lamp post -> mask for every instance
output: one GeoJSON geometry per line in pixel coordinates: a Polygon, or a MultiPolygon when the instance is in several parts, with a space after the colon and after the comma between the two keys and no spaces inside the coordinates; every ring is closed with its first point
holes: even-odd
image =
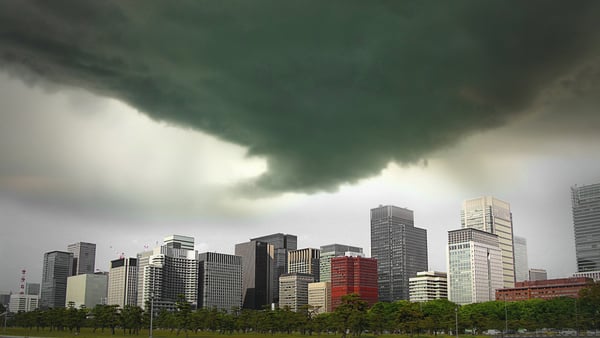
{"type": "Polygon", "coordinates": [[[149,338],[153,338],[153,304],[154,292],[150,293],[150,321],[149,334],[149,338]]]}
{"type": "Polygon", "coordinates": [[[506,298],[506,294],[504,294],[504,299],[505,315],[505,334],[508,334],[507,323],[507,307],[506,298]]]}
{"type": "Polygon", "coordinates": [[[458,338],[458,305],[456,305],[455,310],[455,320],[456,330],[455,328],[456,333],[456,337],[458,338]]]}

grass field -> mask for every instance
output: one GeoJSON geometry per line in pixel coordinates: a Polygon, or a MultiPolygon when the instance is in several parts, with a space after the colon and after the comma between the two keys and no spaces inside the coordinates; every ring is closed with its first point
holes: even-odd
{"type": "MultiPolygon", "coordinates": [[[[100,329],[93,333],[91,328],[82,328],[81,332],[77,335],[73,332],[67,331],[60,331],[38,330],[34,329],[30,330],[21,328],[9,328],[5,330],[0,329],[0,335],[15,336],[40,337],[77,338],[123,338],[148,337],[148,330],[142,330],[139,335],[135,335],[123,334],[123,330],[117,330],[112,336],[110,329],[105,329],[103,333],[100,329]]],[[[196,333],[188,332],[188,338],[225,337],[238,337],[243,338],[266,337],[280,338],[317,337],[338,337],[342,336],[338,334],[302,335],[298,333],[290,334],[262,334],[252,333],[240,334],[236,333],[232,334],[222,334],[211,332],[200,332],[196,333]]],[[[182,332],[177,336],[176,331],[162,330],[153,330],[153,338],[186,338],[185,334],[182,332]]],[[[410,338],[409,336],[399,335],[379,335],[380,338],[392,337],[397,338],[410,338]]],[[[414,335],[413,338],[432,338],[435,336],[421,335],[414,335]]],[[[375,336],[371,334],[364,334],[360,337],[371,338],[375,336]]],[[[438,335],[437,338],[451,338],[450,336],[438,335]]],[[[469,335],[468,338],[476,338],[469,335]]]]}

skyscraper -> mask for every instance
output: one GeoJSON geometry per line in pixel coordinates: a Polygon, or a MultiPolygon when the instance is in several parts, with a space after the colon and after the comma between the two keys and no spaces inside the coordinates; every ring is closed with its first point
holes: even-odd
{"type": "Polygon", "coordinates": [[[378,263],[376,259],[372,258],[356,257],[343,256],[341,257],[335,257],[331,259],[331,272],[332,277],[331,284],[332,310],[335,310],[341,303],[343,296],[354,293],[359,295],[361,299],[367,302],[370,307],[378,301],[378,278],[377,269],[378,263]]]}
{"type": "Polygon", "coordinates": [[[322,282],[326,282],[331,280],[331,266],[330,264],[331,258],[336,257],[348,255],[349,256],[364,256],[362,248],[341,244],[331,244],[329,245],[325,245],[320,247],[320,267],[319,280],[322,282]]]}
{"type": "MultiPolygon", "coordinates": [[[[177,241],[169,241],[170,236],[165,239],[167,243],[148,252],[139,253],[137,258],[138,266],[138,306],[145,308],[147,303],[152,297],[155,308],[165,309],[173,309],[180,296],[183,296],[188,303],[195,307],[197,306],[198,288],[198,280],[199,262],[197,258],[197,251],[184,249],[184,244],[177,241]]],[[[180,236],[188,239],[192,237],[180,236]]]]}
{"type": "Polygon", "coordinates": [[[70,275],[89,274],[93,274],[95,271],[95,262],[96,244],[83,242],[79,242],[68,245],[67,251],[73,253],[73,269],[70,275]]]}
{"type": "Polygon", "coordinates": [[[303,249],[295,250],[289,252],[288,259],[288,273],[303,273],[312,275],[314,277],[314,281],[319,282],[319,273],[320,267],[319,263],[320,257],[320,250],[312,248],[307,248],[303,249]]]}
{"type": "Polygon", "coordinates": [[[379,301],[409,300],[409,278],[416,276],[417,272],[428,270],[427,241],[427,231],[414,226],[413,210],[388,205],[371,209],[371,256],[377,260],[379,288],[379,301]]]}
{"type": "Polygon", "coordinates": [[[308,305],[308,284],[314,282],[314,276],[310,274],[292,272],[280,276],[279,281],[280,285],[279,288],[280,292],[279,299],[280,300],[279,304],[280,308],[289,307],[290,310],[296,312],[304,306],[308,305]]]}
{"type": "Polygon", "coordinates": [[[514,244],[515,266],[515,271],[516,281],[525,281],[529,279],[529,271],[527,251],[527,242],[525,237],[514,236],[514,244]]]}
{"type": "Polygon", "coordinates": [[[491,233],[473,228],[448,231],[447,263],[448,275],[448,299],[458,304],[467,304],[495,300],[495,291],[503,287],[501,251],[498,242],[500,237],[491,233]]]}
{"type": "Polygon", "coordinates": [[[245,243],[240,243],[235,245],[235,256],[242,256],[242,296],[243,308],[250,309],[261,309],[266,305],[270,305],[273,301],[273,291],[274,246],[266,242],[252,240],[245,243]]]}
{"type": "Polygon", "coordinates": [[[107,305],[119,305],[122,309],[127,305],[137,305],[137,285],[138,273],[137,258],[121,258],[111,261],[108,280],[107,305]]]}
{"type": "Polygon", "coordinates": [[[271,283],[272,287],[271,291],[272,293],[271,297],[274,303],[278,303],[279,293],[278,289],[279,285],[279,278],[283,273],[288,273],[288,252],[297,249],[297,236],[289,234],[276,233],[268,235],[250,239],[252,241],[258,241],[267,243],[272,245],[274,250],[274,264],[272,277],[273,279],[271,283]]]}
{"type": "Polygon", "coordinates": [[[464,201],[461,212],[461,224],[462,228],[472,228],[498,235],[499,245],[502,255],[503,277],[503,287],[513,287],[515,280],[515,266],[512,215],[510,208],[510,204],[490,196],[477,198],[464,201]]]}
{"type": "Polygon", "coordinates": [[[65,307],[67,284],[67,278],[71,275],[73,260],[73,253],[69,252],[55,251],[44,253],[43,269],[41,291],[41,299],[40,304],[41,308],[52,308],[65,307]]]}
{"type": "Polygon", "coordinates": [[[209,252],[199,254],[200,267],[198,281],[199,290],[198,295],[198,308],[216,309],[230,311],[234,308],[241,309],[242,305],[242,257],[228,254],[209,252]]]}
{"type": "Polygon", "coordinates": [[[571,187],[572,206],[577,268],[577,272],[600,271],[600,183],[588,185],[571,187]]]}

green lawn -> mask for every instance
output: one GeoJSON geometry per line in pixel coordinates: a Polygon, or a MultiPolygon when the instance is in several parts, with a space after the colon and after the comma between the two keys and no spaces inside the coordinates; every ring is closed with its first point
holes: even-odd
{"type": "MultiPolygon", "coordinates": [[[[17,336],[42,337],[75,338],[95,338],[99,337],[112,338],[125,338],[148,337],[148,330],[142,330],[139,335],[124,335],[122,330],[117,330],[115,335],[111,335],[110,329],[105,329],[103,333],[100,329],[93,333],[91,328],[83,328],[78,336],[73,332],[67,331],[60,331],[38,330],[34,329],[30,330],[21,328],[12,328],[8,327],[5,332],[0,328],[0,335],[17,336]]],[[[192,338],[219,337],[238,337],[243,338],[266,337],[280,338],[317,337],[340,337],[340,335],[330,334],[314,335],[302,335],[298,333],[290,334],[258,334],[254,333],[240,334],[222,334],[210,332],[201,332],[197,333],[189,333],[187,337],[192,338]]],[[[154,330],[153,334],[154,338],[186,338],[183,332],[177,335],[175,331],[171,332],[167,330],[154,330]]],[[[410,338],[409,336],[399,335],[381,335],[377,338],[395,337],[393,338],[410,338]]],[[[416,335],[412,338],[433,338],[434,336],[423,335],[419,336],[416,335]]],[[[364,334],[360,337],[371,338],[375,337],[371,334],[364,334]]],[[[438,334],[437,338],[451,338],[453,337],[438,334]]],[[[469,335],[468,338],[477,338],[469,335]]]]}

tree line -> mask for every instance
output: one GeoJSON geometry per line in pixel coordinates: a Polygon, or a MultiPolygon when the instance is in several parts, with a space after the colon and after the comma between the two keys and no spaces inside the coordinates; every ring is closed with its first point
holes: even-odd
{"type": "MultiPolygon", "coordinates": [[[[411,335],[419,333],[437,334],[441,333],[454,334],[457,326],[461,334],[468,330],[474,334],[479,334],[488,329],[515,331],[524,329],[531,331],[547,328],[571,328],[579,330],[600,330],[600,282],[581,291],[578,299],[564,297],[547,300],[536,299],[516,302],[493,301],[459,306],[445,299],[416,303],[406,301],[380,302],[370,307],[356,293],[344,296],[341,304],[334,312],[318,314],[315,308],[306,306],[296,313],[287,308],[272,310],[268,308],[263,310],[233,309],[226,311],[214,309],[194,309],[182,297],[177,301],[175,311],[156,311],[153,318],[153,328],[175,331],[186,335],[191,332],[206,331],[223,334],[252,332],[265,333],[287,333],[298,332],[302,334],[338,333],[345,337],[348,333],[355,337],[368,330],[374,334],[389,333],[401,333],[411,335]]],[[[138,335],[142,329],[150,328],[150,313],[136,306],[98,305],[91,309],[76,308],[70,303],[67,308],[58,308],[17,313],[9,319],[8,325],[40,330],[67,330],[77,332],[83,327],[89,327],[95,330],[109,330],[114,334],[119,329],[125,334],[138,335]]]]}

